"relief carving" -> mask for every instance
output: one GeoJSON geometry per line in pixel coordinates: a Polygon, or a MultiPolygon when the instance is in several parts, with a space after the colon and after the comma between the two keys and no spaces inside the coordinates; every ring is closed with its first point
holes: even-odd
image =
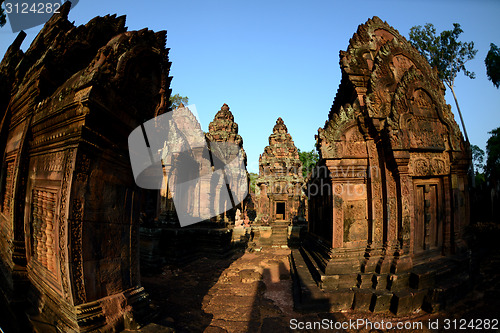
{"type": "Polygon", "coordinates": [[[86,294],[84,285],[83,270],[83,265],[82,261],[83,257],[82,248],[82,234],[83,212],[83,202],[79,199],[74,199],[71,206],[72,214],[70,221],[71,223],[71,237],[72,249],[71,254],[74,265],[73,274],[73,282],[75,286],[74,296],[76,304],[81,304],[86,302],[86,294]]]}
{"type": "Polygon", "coordinates": [[[5,170],[5,181],[4,190],[5,190],[3,194],[2,212],[6,215],[10,215],[11,207],[10,207],[12,199],[13,186],[14,186],[13,182],[14,178],[14,159],[6,163],[7,164],[5,170]]]}
{"type": "Polygon", "coordinates": [[[57,195],[54,191],[50,191],[43,189],[34,188],[32,195],[32,205],[33,243],[33,258],[37,261],[51,273],[56,274],[56,248],[55,244],[56,238],[56,232],[54,224],[55,220],[56,199],[57,195]]]}
{"type": "Polygon", "coordinates": [[[450,173],[450,169],[448,159],[446,156],[436,157],[432,154],[421,154],[411,158],[409,164],[410,174],[414,176],[429,176],[446,175],[450,173]]]}
{"type": "Polygon", "coordinates": [[[61,278],[64,296],[66,300],[70,300],[69,287],[66,268],[66,253],[68,246],[67,242],[68,238],[66,229],[67,225],[67,208],[68,188],[72,173],[72,161],[74,154],[74,150],[68,150],[64,159],[64,172],[61,189],[59,212],[59,255],[61,274],[61,278]]]}
{"type": "Polygon", "coordinates": [[[44,157],[43,162],[38,163],[37,167],[38,171],[59,172],[63,171],[64,152],[56,152],[54,153],[48,154],[48,155],[44,157]]]}
{"type": "Polygon", "coordinates": [[[344,207],[344,229],[343,240],[344,242],[359,241],[368,240],[368,233],[366,217],[366,200],[351,200],[345,202],[344,207]]]}

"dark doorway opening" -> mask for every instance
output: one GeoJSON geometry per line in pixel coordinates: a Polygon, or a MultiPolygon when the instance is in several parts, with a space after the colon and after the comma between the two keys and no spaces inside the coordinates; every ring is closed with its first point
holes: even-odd
{"type": "Polygon", "coordinates": [[[284,202],[276,202],[276,220],[285,220],[286,203],[284,202]]]}

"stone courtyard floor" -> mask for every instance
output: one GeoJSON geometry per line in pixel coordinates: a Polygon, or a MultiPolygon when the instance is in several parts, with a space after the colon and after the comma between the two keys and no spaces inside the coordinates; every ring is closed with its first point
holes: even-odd
{"type": "Polygon", "coordinates": [[[491,255],[483,260],[481,267],[481,280],[476,285],[476,289],[460,302],[446,310],[435,314],[429,314],[423,311],[404,317],[396,317],[390,313],[362,313],[350,311],[335,313],[300,313],[293,310],[292,283],[290,275],[289,249],[264,249],[260,252],[239,252],[226,259],[214,259],[202,258],[182,267],[167,265],[160,274],[143,277],[143,285],[150,294],[153,317],[139,332],[287,332],[411,332],[479,332],[479,330],[466,329],[460,330],[444,329],[444,319],[464,319],[468,320],[483,318],[500,320],[500,254],[491,255]],[[310,322],[321,322],[324,318],[339,323],[362,319],[371,322],[373,327],[324,330],[311,329],[293,330],[289,327],[292,319],[292,329],[294,321],[305,323],[310,322]],[[401,322],[411,321],[423,323],[423,328],[400,330],[375,329],[382,321],[401,322]],[[440,329],[434,330],[427,328],[429,321],[439,323],[440,329]]]}

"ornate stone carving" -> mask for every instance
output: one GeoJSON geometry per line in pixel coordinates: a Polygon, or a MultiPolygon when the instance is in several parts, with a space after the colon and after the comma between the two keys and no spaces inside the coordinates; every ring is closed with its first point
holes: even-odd
{"type": "Polygon", "coordinates": [[[75,288],[73,296],[75,300],[75,304],[81,304],[86,302],[85,285],[83,271],[82,234],[83,212],[83,202],[79,199],[73,199],[71,207],[72,214],[70,219],[71,223],[71,242],[72,246],[71,257],[74,263],[73,274],[73,281],[75,288]]]}
{"type": "MultiPolygon", "coordinates": [[[[198,212],[205,216],[215,216],[211,219],[220,222],[224,219],[234,220],[234,209],[229,209],[232,203],[226,202],[222,193],[226,193],[227,186],[235,191],[243,184],[248,184],[243,177],[248,177],[248,173],[244,173],[231,169],[233,160],[239,153],[242,157],[246,168],[246,154],[243,148],[243,139],[238,133],[238,124],[234,121],[234,117],[227,104],[224,104],[216,114],[213,121],[209,125],[209,131],[203,134],[201,127],[192,112],[181,104],[179,108],[185,108],[183,112],[173,114],[178,115],[175,122],[180,131],[170,131],[166,146],[175,151],[192,151],[190,165],[197,165],[197,171],[200,176],[200,182],[195,186],[199,186],[186,199],[191,201],[194,205],[187,205],[187,209],[193,209],[192,216],[197,216],[198,212]],[[188,142],[197,142],[197,140],[182,140],[183,133],[191,133],[194,132],[205,137],[208,144],[208,151],[203,151],[198,147],[187,147],[188,142]],[[224,175],[213,172],[213,168],[217,169],[221,167],[221,161],[224,166],[224,175]],[[211,197],[207,197],[207,193],[216,193],[211,197]],[[224,213],[214,213],[215,211],[224,213]],[[197,128],[192,129],[193,125],[197,128]]],[[[175,216],[175,208],[171,203],[173,194],[176,190],[175,181],[178,177],[177,172],[180,160],[165,155],[163,159],[164,163],[165,184],[169,183],[169,187],[162,192],[162,216],[175,216]]],[[[239,189],[241,193],[248,192],[248,189],[239,189]]],[[[241,209],[247,204],[244,200],[241,209]]]]}
{"type": "Polygon", "coordinates": [[[7,162],[6,161],[5,174],[5,185],[3,186],[4,190],[3,196],[2,211],[4,214],[9,215],[10,213],[13,186],[14,170],[14,161],[12,160],[7,162]]]}
{"type": "Polygon", "coordinates": [[[410,159],[409,166],[409,173],[413,176],[442,176],[446,175],[450,173],[450,163],[449,158],[447,155],[428,153],[421,154],[417,154],[413,155],[410,159]]]}
{"type": "Polygon", "coordinates": [[[260,155],[259,162],[259,176],[256,182],[261,188],[265,188],[267,191],[262,191],[257,195],[257,199],[260,203],[257,212],[257,218],[260,219],[264,216],[269,214],[271,223],[277,220],[290,222],[299,214],[298,209],[300,201],[303,200],[302,193],[303,178],[302,171],[302,165],[299,158],[298,152],[282,118],[278,118],[274,127],[273,132],[269,137],[269,145],[265,147],[264,153],[260,155]]]}
{"type": "Polygon", "coordinates": [[[59,209],[59,261],[61,272],[61,280],[65,299],[69,301],[70,299],[68,279],[68,274],[66,269],[68,241],[67,228],[67,222],[66,224],[68,205],[67,206],[68,194],[68,190],[72,173],[72,163],[74,154],[74,150],[68,150],[64,159],[63,169],[64,171],[61,189],[59,209]]]}
{"type": "Polygon", "coordinates": [[[32,198],[33,236],[33,257],[45,267],[50,273],[55,274],[56,262],[56,248],[55,244],[56,236],[55,237],[56,232],[54,224],[55,218],[56,192],[43,189],[33,189],[32,198]]]}
{"type": "MultiPolygon", "coordinates": [[[[125,312],[130,311],[131,301],[120,302],[114,310],[113,318],[103,318],[86,328],[88,314],[77,309],[77,305],[91,302],[97,304],[111,298],[127,300],[126,290],[141,290],[138,275],[137,227],[139,207],[143,201],[142,191],[135,185],[128,158],[128,134],[144,121],[169,110],[169,63],[165,32],[142,31],[127,31],[124,17],[108,16],[95,18],[90,24],[75,27],[67,18],[71,4],[67,3],[46,24],[25,54],[19,49],[24,33],[20,34],[0,65],[2,69],[1,105],[2,115],[0,150],[1,167],[0,172],[0,237],[6,240],[0,247],[0,254],[13,270],[0,272],[10,282],[14,275],[27,277],[39,294],[43,321],[57,324],[61,331],[115,330],[125,312]],[[25,241],[30,262],[19,260],[12,266],[12,248],[19,253],[25,241]],[[100,195],[104,198],[100,204],[96,204],[100,195]],[[23,232],[13,232],[12,225],[23,232]],[[21,273],[26,264],[26,274],[21,273]]],[[[13,294],[13,290],[5,290],[6,294],[13,294]]],[[[19,305],[27,299],[19,299],[19,305]]]]}
{"type": "MultiPolygon", "coordinates": [[[[310,215],[316,217],[310,221],[309,228],[317,242],[306,246],[308,251],[315,252],[312,257],[321,257],[324,252],[316,250],[326,243],[335,255],[328,263],[322,281],[337,280],[339,288],[355,285],[372,287],[370,276],[366,276],[370,269],[380,274],[392,273],[393,282],[402,277],[398,282],[403,287],[409,288],[405,281],[414,264],[425,264],[425,260],[442,259],[441,255],[446,249],[441,237],[442,231],[463,227],[463,217],[469,216],[465,206],[457,201],[466,197],[466,178],[458,175],[466,173],[469,162],[469,150],[444,99],[444,87],[437,74],[411,44],[393,28],[375,16],[361,25],[350,41],[347,51],[340,53],[342,80],[325,124],[316,137],[316,146],[320,156],[319,165],[328,167],[330,175],[313,177],[309,183],[316,185],[331,177],[334,194],[324,193],[310,201],[310,215]],[[361,182],[366,188],[364,196],[352,197],[361,182]],[[375,265],[370,259],[373,253],[380,253],[379,261],[375,265]],[[424,245],[415,248],[415,239],[424,245]],[[350,167],[357,172],[346,172],[350,167]],[[374,167],[379,173],[372,173],[374,167]],[[373,239],[369,233],[371,228],[373,239]]],[[[373,275],[375,288],[385,288],[381,278],[373,275]]],[[[461,236],[456,233],[454,237],[459,245],[461,236]]],[[[335,284],[323,287],[336,290],[335,284]]]]}

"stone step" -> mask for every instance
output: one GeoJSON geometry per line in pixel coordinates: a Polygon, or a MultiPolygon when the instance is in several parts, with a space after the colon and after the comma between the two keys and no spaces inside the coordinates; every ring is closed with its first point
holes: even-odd
{"type": "Polygon", "coordinates": [[[305,248],[301,247],[299,250],[301,255],[303,258],[305,263],[306,263],[311,275],[315,280],[317,284],[321,289],[322,286],[322,282],[324,274],[325,273],[321,271],[316,262],[310,253],[305,248]]]}
{"type": "Polygon", "coordinates": [[[309,273],[309,270],[305,261],[302,255],[298,249],[293,249],[290,255],[290,268],[292,277],[293,285],[294,309],[301,311],[308,311],[329,312],[330,308],[328,296],[317,286],[316,282],[309,273]]]}

